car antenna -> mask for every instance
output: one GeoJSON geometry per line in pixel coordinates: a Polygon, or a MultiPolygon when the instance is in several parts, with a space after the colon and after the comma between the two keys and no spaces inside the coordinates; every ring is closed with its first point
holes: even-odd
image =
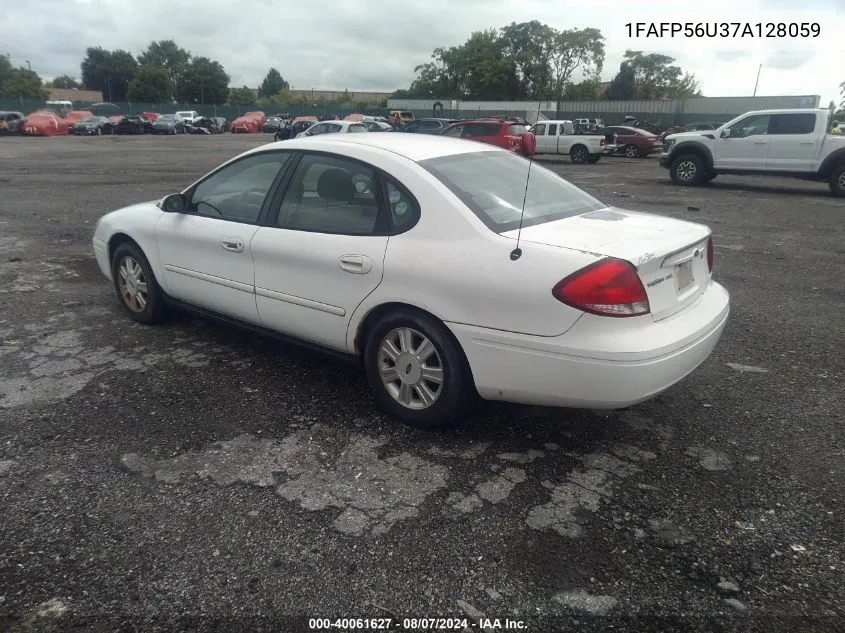
{"type": "Polygon", "coordinates": [[[516,246],[510,254],[510,258],[513,262],[517,260],[522,256],[522,251],[519,247],[519,245],[527,197],[527,192],[529,183],[531,167],[534,162],[529,158],[529,164],[527,174],[523,200],[516,246]]]}

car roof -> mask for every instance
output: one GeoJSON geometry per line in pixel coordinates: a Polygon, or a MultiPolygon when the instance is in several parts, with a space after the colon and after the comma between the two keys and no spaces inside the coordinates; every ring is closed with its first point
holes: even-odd
{"type": "Polygon", "coordinates": [[[295,150],[321,150],[325,151],[342,150],[344,146],[353,145],[370,147],[397,154],[416,162],[438,157],[477,152],[507,151],[491,145],[473,142],[462,139],[430,135],[400,134],[374,134],[322,135],[305,139],[292,139],[260,146],[246,153],[256,153],[270,149],[289,148],[295,150]]]}

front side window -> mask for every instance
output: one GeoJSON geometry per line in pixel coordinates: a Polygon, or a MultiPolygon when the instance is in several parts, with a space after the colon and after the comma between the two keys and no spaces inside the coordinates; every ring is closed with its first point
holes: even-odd
{"type": "Polygon", "coordinates": [[[335,234],[356,235],[384,234],[386,220],[381,212],[376,174],[373,168],[349,159],[319,154],[305,155],[288,185],[275,226],[286,229],[335,234]]]}
{"type": "Polygon", "coordinates": [[[191,197],[191,207],[198,215],[232,221],[251,223],[257,222],[265,199],[276,177],[289,161],[291,154],[287,152],[269,152],[250,156],[229,165],[218,171],[202,182],[196,187],[191,197]]]}
{"type": "Polygon", "coordinates": [[[536,136],[540,136],[545,135],[546,129],[546,124],[536,124],[533,129],[534,133],[536,136]]]}
{"type": "Polygon", "coordinates": [[[816,115],[813,113],[794,113],[775,115],[772,117],[769,129],[769,134],[790,135],[806,135],[814,132],[816,123],[816,115]]]}
{"type": "Polygon", "coordinates": [[[549,170],[534,163],[528,175],[529,161],[510,152],[473,152],[424,160],[419,163],[449,189],[493,231],[500,233],[518,228],[525,198],[524,226],[532,226],[605,208],[604,204],[549,170]]]}
{"type": "Polygon", "coordinates": [[[758,135],[764,135],[768,133],[770,119],[770,115],[755,115],[745,118],[732,125],[730,129],[730,138],[745,138],[758,135]]]}

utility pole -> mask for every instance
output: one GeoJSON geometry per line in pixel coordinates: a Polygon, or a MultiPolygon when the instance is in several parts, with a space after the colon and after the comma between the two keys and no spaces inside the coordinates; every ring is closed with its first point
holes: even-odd
{"type": "Polygon", "coordinates": [[[25,62],[27,65],[29,70],[31,71],[31,64],[29,60],[26,60],[25,62]]]}
{"type": "Polygon", "coordinates": [[[761,63],[758,68],[757,78],[756,78],[754,90],[753,94],[756,98],[756,94],[759,82],[760,72],[762,67],[761,63]]]}

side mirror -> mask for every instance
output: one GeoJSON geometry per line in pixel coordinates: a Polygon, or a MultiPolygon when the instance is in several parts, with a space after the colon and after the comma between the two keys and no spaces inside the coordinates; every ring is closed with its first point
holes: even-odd
{"type": "Polygon", "coordinates": [[[720,133],[720,138],[729,138],[731,134],[731,132],[730,128],[727,128],[720,133]]]}
{"type": "Polygon", "coordinates": [[[189,202],[187,196],[181,194],[172,194],[167,196],[163,199],[161,207],[163,211],[170,213],[183,213],[189,208],[189,202]]]}

